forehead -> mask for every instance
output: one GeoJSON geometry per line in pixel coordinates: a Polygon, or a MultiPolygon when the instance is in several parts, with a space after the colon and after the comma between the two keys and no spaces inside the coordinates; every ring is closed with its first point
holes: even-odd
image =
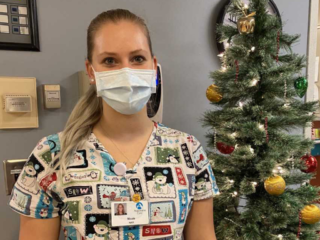
{"type": "Polygon", "coordinates": [[[146,36],[142,27],[135,23],[127,21],[121,21],[117,23],[110,22],[103,24],[97,32],[94,40],[95,44],[94,51],[96,55],[105,51],[109,52],[122,53],[138,49],[148,50],[148,41],[146,36]]]}

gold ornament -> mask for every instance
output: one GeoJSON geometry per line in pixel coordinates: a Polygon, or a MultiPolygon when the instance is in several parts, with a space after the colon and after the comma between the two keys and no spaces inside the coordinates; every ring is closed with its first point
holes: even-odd
{"type": "Polygon", "coordinates": [[[244,14],[245,16],[238,19],[237,24],[239,33],[242,34],[249,34],[254,32],[255,24],[255,18],[252,16],[255,16],[256,13],[254,12],[248,15],[247,16],[245,11],[244,14]]]}
{"type": "Polygon", "coordinates": [[[211,85],[207,88],[206,93],[207,98],[209,101],[214,102],[216,103],[221,101],[222,100],[222,96],[218,91],[218,87],[215,85],[213,84],[211,85]]]}
{"type": "Polygon", "coordinates": [[[304,207],[301,212],[301,216],[304,223],[309,224],[313,224],[317,223],[320,219],[320,209],[315,205],[311,204],[304,207]]]}
{"type": "Polygon", "coordinates": [[[278,196],[282,194],[285,190],[286,184],[284,180],[281,176],[276,176],[274,177],[269,177],[264,183],[265,190],[271,195],[278,196]]]}

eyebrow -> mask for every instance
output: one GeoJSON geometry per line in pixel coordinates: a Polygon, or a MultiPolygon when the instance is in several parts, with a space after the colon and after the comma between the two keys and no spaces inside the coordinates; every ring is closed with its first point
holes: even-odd
{"type": "MultiPolygon", "coordinates": [[[[118,53],[110,52],[105,52],[107,51],[104,52],[100,54],[99,55],[99,56],[103,55],[107,55],[116,56],[117,54],[118,53]]],[[[129,53],[132,54],[130,55],[143,51],[141,52],[146,52],[146,51],[142,49],[139,49],[135,50],[129,53]]]]}

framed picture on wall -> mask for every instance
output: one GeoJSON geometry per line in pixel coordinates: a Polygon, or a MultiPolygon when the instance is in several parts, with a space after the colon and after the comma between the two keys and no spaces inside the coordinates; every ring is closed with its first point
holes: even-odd
{"type": "Polygon", "coordinates": [[[35,51],[40,51],[39,37],[38,28],[37,11],[36,0],[0,0],[0,49],[3,50],[35,51]]]}

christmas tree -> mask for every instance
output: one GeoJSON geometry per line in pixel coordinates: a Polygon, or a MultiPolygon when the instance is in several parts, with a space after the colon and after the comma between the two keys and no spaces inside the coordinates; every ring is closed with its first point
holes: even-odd
{"type": "Polygon", "coordinates": [[[302,129],[310,125],[314,117],[312,113],[318,108],[316,102],[305,102],[300,98],[305,95],[308,81],[300,74],[306,66],[306,57],[293,53],[291,46],[299,40],[299,35],[288,35],[282,31],[283,25],[280,18],[267,12],[268,0],[250,0],[248,5],[236,0],[230,6],[228,11],[237,20],[237,26],[219,24],[216,28],[220,42],[227,42],[225,51],[219,54],[223,68],[212,73],[213,84],[207,89],[207,97],[215,109],[206,111],[202,119],[203,126],[212,129],[206,135],[209,147],[207,153],[215,174],[220,193],[214,200],[214,210],[217,239],[222,240],[270,240],[277,239],[294,240],[298,239],[313,240],[320,239],[317,230],[319,230],[320,210],[315,203],[319,198],[320,189],[309,184],[309,180],[314,177],[317,161],[309,154],[314,142],[301,136],[290,134],[293,129],[302,129]]]}

